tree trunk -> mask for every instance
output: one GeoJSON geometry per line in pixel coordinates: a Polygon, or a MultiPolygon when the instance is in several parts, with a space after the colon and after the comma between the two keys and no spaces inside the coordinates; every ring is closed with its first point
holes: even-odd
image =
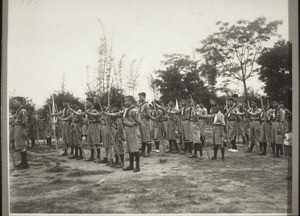
{"type": "Polygon", "coordinates": [[[246,79],[245,79],[243,80],[242,80],[244,88],[244,92],[245,100],[248,100],[248,95],[247,90],[246,79]]]}

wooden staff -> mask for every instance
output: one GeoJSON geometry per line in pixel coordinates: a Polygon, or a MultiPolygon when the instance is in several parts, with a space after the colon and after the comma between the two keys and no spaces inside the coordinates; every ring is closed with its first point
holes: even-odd
{"type": "MultiPolygon", "coordinates": [[[[55,106],[54,97],[52,94],[52,129],[54,134],[55,140],[54,138],[56,146],[57,158],[57,160],[59,156],[58,147],[58,142],[56,136],[56,131],[55,124],[57,120],[55,116],[54,118],[55,112],[55,106]]],[[[51,109],[49,104],[50,112],[51,114],[51,109]]]]}

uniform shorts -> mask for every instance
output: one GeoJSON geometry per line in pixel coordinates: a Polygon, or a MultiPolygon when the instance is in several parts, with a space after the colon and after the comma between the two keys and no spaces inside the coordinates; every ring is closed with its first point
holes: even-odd
{"type": "Polygon", "coordinates": [[[62,125],[62,139],[65,145],[66,144],[70,144],[71,142],[71,137],[70,126],[70,122],[63,122],[62,125]]]}
{"type": "Polygon", "coordinates": [[[75,125],[71,125],[71,144],[75,145],[79,145],[80,143],[81,127],[79,124],[73,124],[75,125]]]}
{"type": "Polygon", "coordinates": [[[139,145],[137,133],[137,128],[135,127],[129,127],[125,126],[124,128],[125,132],[127,148],[129,151],[130,152],[138,152],[139,150],[139,145]]]}
{"type": "Polygon", "coordinates": [[[193,141],[195,143],[200,143],[200,135],[201,137],[200,127],[198,123],[199,122],[192,122],[190,123],[191,139],[192,137],[191,141],[193,141]]]}
{"type": "Polygon", "coordinates": [[[262,122],[261,127],[260,138],[260,142],[266,142],[268,143],[272,141],[272,134],[271,136],[272,128],[272,124],[268,122],[262,122]]]}
{"type": "Polygon", "coordinates": [[[141,142],[147,142],[151,141],[150,134],[150,121],[147,119],[141,119],[141,142]]]}
{"type": "Polygon", "coordinates": [[[284,139],[284,126],[282,122],[273,122],[272,125],[271,135],[272,143],[277,144],[282,144],[284,139]]]}
{"type": "Polygon", "coordinates": [[[212,129],[213,129],[212,137],[213,141],[213,144],[218,145],[222,145],[220,146],[224,147],[224,131],[223,126],[219,125],[213,125],[212,129]]]}
{"type": "Polygon", "coordinates": [[[109,142],[110,142],[109,138],[109,134],[108,127],[105,125],[101,125],[100,130],[101,136],[101,140],[103,144],[104,148],[108,149],[109,147],[109,142]]]}
{"type": "Polygon", "coordinates": [[[27,132],[26,128],[22,125],[15,125],[14,128],[14,135],[15,147],[16,151],[18,151],[26,149],[27,145],[26,141],[27,139],[27,132]]]}
{"type": "Polygon", "coordinates": [[[98,124],[90,124],[88,128],[87,137],[87,142],[90,147],[94,147],[94,145],[100,145],[100,130],[99,132],[98,124]]]}
{"type": "Polygon", "coordinates": [[[190,121],[185,120],[181,122],[182,134],[182,139],[185,141],[191,141],[190,125],[190,121]]]}
{"type": "Polygon", "coordinates": [[[249,137],[250,141],[255,142],[259,142],[261,133],[261,126],[260,121],[251,121],[250,124],[250,135],[249,137]]]}
{"type": "Polygon", "coordinates": [[[176,137],[176,131],[175,133],[176,127],[176,123],[178,122],[175,122],[171,120],[167,122],[167,128],[166,135],[166,139],[170,140],[174,139],[175,141],[176,137]]]}

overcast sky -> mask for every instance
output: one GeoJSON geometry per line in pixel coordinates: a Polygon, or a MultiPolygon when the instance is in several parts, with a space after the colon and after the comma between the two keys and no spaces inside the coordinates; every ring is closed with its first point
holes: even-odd
{"type": "MultiPolygon", "coordinates": [[[[50,94],[61,88],[62,80],[65,73],[65,88],[78,97],[83,98],[86,90],[87,74],[86,66],[89,66],[91,75],[97,67],[97,51],[102,33],[99,23],[97,19],[101,20],[104,26],[106,34],[113,42],[114,55],[119,58],[122,54],[126,54],[125,63],[128,67],[133,59],[143,59],[140,70],[139,86],[138,91],[145,91],[150,94],[147,78],[152,71],[159,68],[164,53],[179,53],[191,55],[194,48],[200,47],[200,41],[216,30],[216,21],[224,21],[232,23],[239,19],[253,20],[264,15],[268,21],[283,20],[283,24],[279,28],[279,32],[284,39],[288,39],[288,0],[148,0],[22,0],[9,0],[8,47],[8,92],[12,95],[19,95],[32,98],[38,107],[42,105],[50,94]]],[[[256,91],[263,85],[254,77],[249,83],[256,91]]],[[[242,86],[237,85],[233,87],[242,90],[242,86]]]]}

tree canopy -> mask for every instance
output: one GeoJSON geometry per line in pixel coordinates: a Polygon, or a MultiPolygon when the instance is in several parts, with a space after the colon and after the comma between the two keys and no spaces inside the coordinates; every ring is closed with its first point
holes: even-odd
{"type": "Polygon", "coordinates": [[[201,53],[205,60],[204,70],[209,71],[208,75],[212,78],[219,76],[226,77],[237,80],[243,83],[245,96],[247,97],[247,87],[246,83],[247,79],[253,76],[258,70],[255,64],[258,57],[263,48],[263,44],[268,41],[271,37],[276,35],[278,27],[282,22],[277,20],[275,21],[267,22],[265,17],[260,17],[253,21],[239,20],[236,23],[231,25],[227,22],[219,21],[215,24],[219,27],[219,31],[209,35],[207,38],[201,41],[202,47],[195,50],[200,53],[201,53]]]}
{"type": "Polygon", "coordinates": [[[265,92],[271,99],[275,100],[286,101],[289,108],[291,109],[292,105],[292,47],[291,43],[284,40],[280,40],[271,48],[264,48],[261,55],[258,59],[258,63],[260,66],[260,70],[259,79],[266,83],[264,88],[265,92]]]}

